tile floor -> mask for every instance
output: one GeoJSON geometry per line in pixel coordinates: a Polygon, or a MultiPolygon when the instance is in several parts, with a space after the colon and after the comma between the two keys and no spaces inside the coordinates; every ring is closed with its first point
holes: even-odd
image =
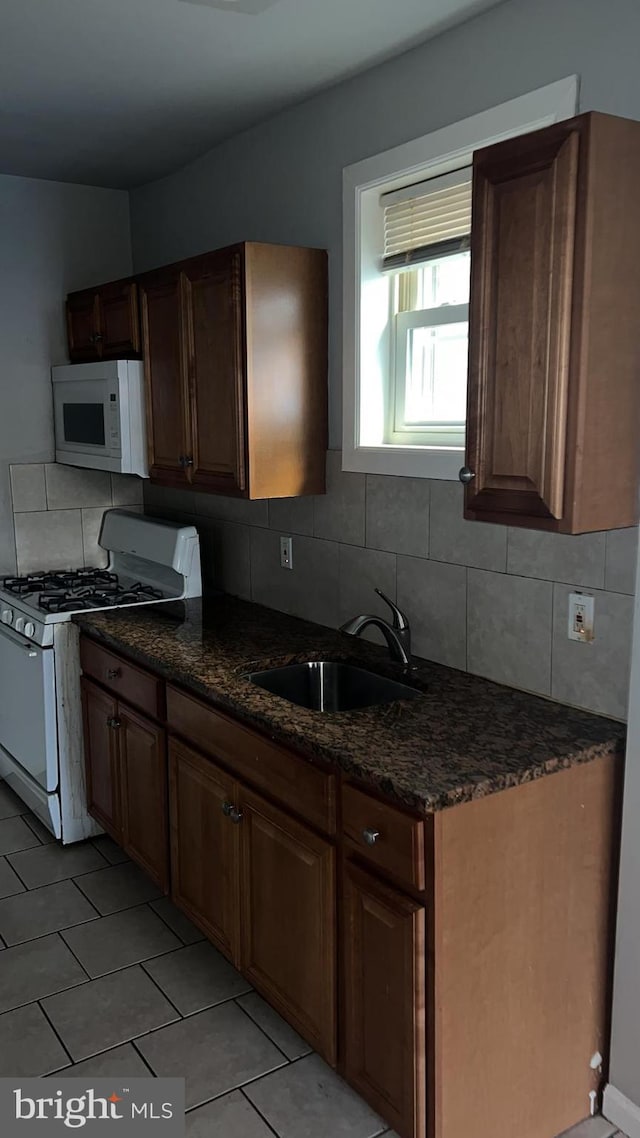
{"type": "MultiPolygon", "coordinates": [[[[313,1052],[106,836],[75,847],[61,848],[19,800],[0,782],[0,1075],[186,1076],[187,1138],[326,1138],[395,1138],[379,1117],[313,1052]]],[[[613,1138],[613,1128],[598,1119],[572,1132],[572,1138],[613,1138]]]]}

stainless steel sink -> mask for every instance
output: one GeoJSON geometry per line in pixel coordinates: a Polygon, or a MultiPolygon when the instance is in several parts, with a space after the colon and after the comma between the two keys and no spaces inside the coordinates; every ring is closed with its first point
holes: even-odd
{"type": "Polygon", "coordinates": [[[420,696],[421,692],[409,686],[346,663],[326,661],[307,661],[300,663],[252,673],[245,677],[255,684],[297,705],[324,712],[339,712],[383,704],[402,699],[414,699],[420,696]]]}

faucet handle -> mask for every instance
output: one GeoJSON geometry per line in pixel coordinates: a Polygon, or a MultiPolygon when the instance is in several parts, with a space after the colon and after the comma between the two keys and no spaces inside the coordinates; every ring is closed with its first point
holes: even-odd
{"type": "Polygon", "coordinates": [[[405,631],[409,629],[409,621],[406,615],[398,607],[383,591],[376,587],[374,591],[391,608],[393,616],[393,628],[399,631],[405,631]]]}

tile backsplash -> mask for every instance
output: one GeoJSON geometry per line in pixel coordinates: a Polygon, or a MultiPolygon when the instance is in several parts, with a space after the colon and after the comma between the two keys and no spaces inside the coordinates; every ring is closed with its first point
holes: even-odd
{"type": "Polygon", "coordinates": [[[626,717],[638,533],[636,528],[569,537],[463,520],[462,487],[457,483],[342,472],[340,452],[328,452],[326,496],[252,502],[144,484],[145,511],[192,521],[200,531],[205,584],[334,627],[359,612],[389,612],[372,590],[377,584],[406,610],[412,624],[414,652],[420,656],[620,719],[626,717]],[[578,588],[595,594],[595,641],[582,645],[567,639],[568,594],[578,588]],[[293,535],[293,569],[280,568],[279,535],[293,535]]]}
{"type": "Polygon", "coordinates": [[[106,563],[106,554],[97,544],[104,510],[116,506],[141,509],[142,501],[142,480],[134,476],[115,474],[52,463],[48,464],[15,464],[10,467],[12,502],[16,544],[17,572],[21,574],[44,569],[90,567],[103,567],[106,563]]]}

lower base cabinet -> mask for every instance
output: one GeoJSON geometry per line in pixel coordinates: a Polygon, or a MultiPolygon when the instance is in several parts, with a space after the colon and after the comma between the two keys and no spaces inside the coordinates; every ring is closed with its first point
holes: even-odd
{"type": "Polygon", "coordinates": [[[336,934],[335,850],[331,844],[233,779],[217,764],[171,736],[169,741],[172,898],[286,1019],[333,1065],[336,1061],[336,1015],[335,1004],[336,934]]]}
{"type": "Polygon", "coordinates": [[[85,760],[88,811],[143,869],[164,892],[168,891],[169,875],[167,807],[166,735],[162,727],[104,692],[84,676],[81,682],[85,733],[85,760]]]}
{"type": "Polygon", "coordinates": [[[331,1065],[336,1064],[336,924],[335,849],[330,843],[253,793],[244,790],[240,795],[241,825],[241,843],[242,965],[244,974],[331,1065]]]}
{"type": "Polygon", "coordinates": [[[170,830],[171,834],[171,895],[173,900],[235,965],[239,965],[239,826],[230,823],[229,811],[232,807],[235,790],[234,780],[215,764],[171,736],[169,743],[170,830]]]}
{"type": "Polygon", "coordinates": [[[592,1095],[601,1089],[601,1076],[584,1058],[608,1049],[608,984],[619,831],[620,761],[609,755],[425,817],[288,749],[90,640],[84,640],[82,685],[89,811],[164,890],[171,878],[171,897],[278,1012],[336,1069],[401,1138],[545,1138],[565,1131],[587,1116],[592,1095]]]}
{"type": "Polygon", "coordinates": [[[425,909],[418,903],[347,861],[343,872],[343,935],[344,1045],[343,1072],[347,1080],[393,1127],[402,1138],[425,1134],[426,1119],[425,960],[425,909]]]}

